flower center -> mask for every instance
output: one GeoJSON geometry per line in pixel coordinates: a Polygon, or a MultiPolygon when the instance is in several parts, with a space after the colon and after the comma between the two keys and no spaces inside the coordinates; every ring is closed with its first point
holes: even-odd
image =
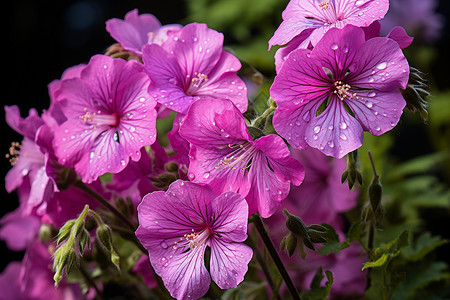
{"type": "Polygon", "coordinates": [[[244,144],[236,145],[228,145],[229,148],[234,149],[230,153],[221,160],[215,168],[217,171],[221,167],[228,167],[234,169],[240,167],[244,170],[250,167],[250,162],[254,155],[257,150],[250,142],[245,142],[244,144]]]}
{"type": "Polygon", "coordinates": [[[180,240],[174,242],[173,249],[177,249],[178,245],[180,244],[184,246],[185,245],[189,246],[190,250],[194,250],[195,248],[204,244],[213,233],[210,227],[209,226],[205,226],[205,228],[201,231],[199,233],[195,233],[194,229],[192,229],[192,233],[186,234],[185,233],[183,237],[180,237],[180,240]]]}
{"type": "Polygon", "coordinates": [[[349,91],[351,88],[351,86],[342,82],[343,81],[338,81],[334,82],[334,89],[333,93],[337,95],[341,100],[345,100],[343,99],[347,98],[351,99],[356,97],[356,93],[351,94],[349,91]]]}
{"type": "Polygon", "coordinates": [[[120,122],[120,118],[119,114],[115,113],[109,114],[103,114],[101,110],[99,110],[96,112],[91,112],[86,109],[88,108],[84,108],[85,113],[79,117],[82,122],[93,127],[93,129],[96,129],[98,125],[106,125],[114,127],[118,126],[120,122]]]}
{"type": "Polygon", "coordinates": [[[208,81],[208,76],[202,73],[199,73],[195,72],[194,75],[195,76],[191,78],[190,74],[186,76],[186,78],[188,85],[187,89],[185,91],[187,95],[195,95],[195,93],[202,84],[208,81]]]}

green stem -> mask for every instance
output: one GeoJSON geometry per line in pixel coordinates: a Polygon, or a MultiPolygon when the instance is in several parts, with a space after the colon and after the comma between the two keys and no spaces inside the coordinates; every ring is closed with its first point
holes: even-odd
{"type": "Polygon", "coordinates": [[[265,228],[260,215],[256,213],[252,218],[255,226],[260,236],[272,258],[283,279],[284,280],[289,291],[291,295],[294,300],[300,300],[301,298],[287,271],[278,254],[265,228]]]}
{"type": "Polygon", "coordinates": [[[265,121],[270,114],[275,110],[275,107],[268,107],[263,113],[262,115],[258,117],[252,122],[252,126],[259,128],[261,128],[261,125],[266,123],[265,122],[265,121]]]}
{"type": "Polygon", "coordinates": [[[98,299],[102,300],[104,299],[102,291],[99,289],[95,282],[87,272],[82,264],[79,265],[79,270],[81,274],[85,280],[88,285],[94,288],[96,292],[96,297],[97,295],[98,299]]]}
{"type": "Polygon", "coordinates": [[[114,206],[105,199],[102,196],[79,180],[77,180],[73,185],[82,190],[91,196],[97,201],[108,209],[116,216],[128,227],[134,232],[136,230],[136,226],[120,211],[114,206]]]}
{"type": "Polygon", "coordinates": [[[370,151],[368,151],[368,154],[372,169],[373,173],[373,176],[378,179],[379,177],[378,173],[377,173],[374,161],[372,155],[370,151]]]}

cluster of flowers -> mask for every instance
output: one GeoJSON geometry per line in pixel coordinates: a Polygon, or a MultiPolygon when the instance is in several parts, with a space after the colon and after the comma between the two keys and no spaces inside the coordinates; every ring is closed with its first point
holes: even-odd
{"type": "MultiPolygon", "coordinates": [[[[13,167],[6,177],[6,190],[17,190],[20,200],[20,207],[2,219],[0,236],[12,250],[27,250],[23,263],[12,262],[0,277],[0,286],[7,299],[77,299],[83,297],[79,286],[62,281],[57,289],[53,288],[52,272],[49,266],[56,245],[38,238],[39,229],[51,227],[60,228],[69,220],[76,218],[87,204],[93,210],[102,207],[96,198],[103,197],[114,207],[118,199],[130,199],[137,213],[130,216],[130,223],[138,223],[136,236],[148,252],[151,265],[173,297],[178,299],[199,298],[207,293],[212,279],[221,289],[235,288],[244,278],[254,251],[246,244],[248,217],[256,213],[269,220],[267,225],[275,232],[282,230],[280,209],[283,205],[308,223],[330,223],[343,236],[344,223],[339,214],[355,206],[357,194],[339,182],[346,165],[342,158],[362,145],[363,130],[379,136],[396,125],[406,104],[399,89],[406,89],[410,68],[401,50],[413,41],[402,28],[396,27],[385,37],[380,37],[379,21],[388,10],[388,0],[328,0],[291,0],[283,14],[283,21],[268,45],[286,45],[277,51],[275,58],[277,75],[271,87],[273,126],[278,134],[268,134],[244,118],[248,105],[246,84],[238,74],[241,64],[235,56],[223,50],[223,35],[203,24],[161,25],[154,16],[133,10],[125,16],[125,20],[110,19],[105,28],[118,43],[110,47],[106,55],[94,55],[88,63],[71,67],[58,79],[49,85],[50,107],[40,115],[33,109],[26,118],[21,118],[18,106],[5,107],[8,125],[25,137],[21,144],[13,143],[9,154],[13,167]],[[167,117],[176,114],[169,136],[170,145],[163,147],[157,141],[156,121],[167,117]],[[208,271],[204,263],[207,247],[210,254],[208,271]],[[108,182],[101,180],[104,174],[114,174],[108,182]]],[[[355,245],[338,255],[320,256],[311,252],[310,258],[291,271],[300,287],[306,288],[319,265],[339,274],[333,286],[333,293],[362,293],[365,286],[364,273],[360,271],[362,261],[360,250],[355,245]]],[[[133,270],[143,275],[150,288],[156,284],[145,254],[133,270]]]]}

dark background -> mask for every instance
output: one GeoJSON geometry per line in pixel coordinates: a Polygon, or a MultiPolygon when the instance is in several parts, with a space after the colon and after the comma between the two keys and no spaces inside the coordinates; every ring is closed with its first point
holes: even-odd
{"type": "MultiPolygon", "coordinates": [[[[4,72],[2,88],[7,94],[2,96],[2,105],[18,105],[24,118],[32,106],[40,112],[49,106],[47,86],[52,80],[59,79],[65,69],[76,64],[88,62],[92,55],[103,52],[114,41],[105,30],[105,21],[111,18],[123,19],[126,12],[138,7],[140,13],[153,13],[163,24],[176,23],[183,23],[186,13],[184,1],[171,0],[157,1],[153,0],[133,1],[114,0],[46,1],[27,0],[27,1],[12,1],[2,8],[5,28],[2,43],[4,72]]],[[[450,30],[446,23],[441,39],[435,43],[438,57],[431,67],[436,86],[441,90],[447,90],[450,86],[450,30]]],[[[421,148],[408,147],[408,141],[415,138],[417,131],[413,133],[405,133],[394,151],[404,154],[407,159],[428,152],[425,142],[421,148]]],[[[0,148],[6,154],[12,141],[21,141],[22,137],[10,129],[2,117],[0,122],[2,135],[0,148]]],[[[18,204],[16,193],[9,194],[1,187],[0,216],[16,208],[18,204]]],[[[11,260],[20,260],[23,254],[8,251],[4,243],[0,241],[0,248],[2,252],[1,269],[11,260]]],[[[438,11],[446,17],[450,16],[450,0],[441,0],[438,11]]],[[[0,177],[4,178],[10,167],[8,159],[1,159],[1,172],[0,177]]],[[[439,219],[436,224],[431,223],[439,233],[439,219]]],[[[446,228],[441,235],[448,235],[446,228]]]]}

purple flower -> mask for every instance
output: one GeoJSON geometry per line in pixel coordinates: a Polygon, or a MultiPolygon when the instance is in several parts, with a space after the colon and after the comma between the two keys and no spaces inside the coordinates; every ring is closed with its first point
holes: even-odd
{"type": "Polygon", "coordinates": [[[138,15],[138,10],[134,9],[126,14],[124,20],[115,18],[111,19],[106,22],[106,29],[115,40],[121,44],[123,48],[131,51],[140,56],[142,55],[142,47],[147,44],[161,44],[168,38],[167,33],[170,30],[178,30],[183,26],[176,24],[162,26],[156,17],[150,14],[144,14],[138,15]]]}
{"type": "Polygon", "coordinates": [[[150,262],[157,274],[161,277],[172,296],[178,299],[197,299],[204,295],[208,290],[211,280],[204,263],[204,258],[206,247],[210,247],[210,269],[211,277],[222,290],[236,287],[243,279],[252,256],[252,249],[243,243],[247,237],[247,229],[248,207],[242,196],[236,193],[229,192],[218,195],[208,186],[178,180],[171,184],[167,192],[154,192],[145,196],[138,208],[139,227],[136,231],[136,235],[149,253],[150,262]]]}
{"type": "Polygon", "coordinates": [[[372,22],[382,19],[388,10],[389,4],[389,0],[325,0],[321,1],[315,0],[291,0],[282,14],[283,21],[272,37],[269,41],[269,49],[274,45],[282,45],[286,44],[306,30],[311,30],[310,35],[302,41],[303,48],[307,48],[310,45],[315,46],[327,31],[333,28],[342,28],[349,24],[361,27],[369,26],[372,22]]]}
{"type": "Polygon", "coordinates": [[[62,80],[57,99],[62,105],[62,109],[68,120],[56,129],[54,143],[59,163],[68,167],[74,167],[84,182],[90,183],[106,172],[117,173],[124,169],[130,158],[135,161],[139,160],[141,147],[152,144],[156,137],[155,121],[156,119],[155,102],[147,92],[149,81],[141,64],[135,61],[127,61],[120,59],[115,59],[102,55],[95,55],[82,71],[79,77],[62,80]]]}
{"type": "Polygon", "coordinates": [[[12,261],[0,275],[0,288],[1,292],[0,297],[1,300],[24,300],[28,299],[39,300],[56,300],[65,299],[69,300],[84,299],[79,286],[62,282],[56,290],[54,286],[51,257],[47,246],[35,240],[28,248],[22,263],[12,261]]]}
{"type": "Polygon", "coordinates": [[[232,100],[241,112],[245,112],[248,104],[246,87],[244,83],[236,74],[241,65],[238,59],[230,53],[223,51],[223,34],[208,28],[205,24],[193,23],[176,32],[169,32],[169,39],[160,46],[154,44],[145,46],[143,50],[144,67],[151,81],[148,92],[160,103],[177,112],[186,113],[191,103],[201,98],[223,98],[232,100]]]}
{"type": "Polygon", "coordinates": [[[250,215],[258,211],[262,217],[267,218],[278,208],[281,202],[288,195],[291,181],[294,185],[300,185],[304,177],[304,169],[298,161],[291,157],[288,148],[282,138],[277,135],[269,135],[253,140],[248,131],[244,118],[239,110],[229,100],[217,99],[203,99],[194,103],[189,110],[180,128],[180,135],[190,143],[190,163],[188,176],[191,181],[210,184],[218,192],[232,191],[240,193],[248,202],[250,215]]]}
{"type": "Polygon", "coordinates": [[[292,156],[299,160],[305,168],[305,178],[301,186],[296,187],[292,187],[285,204],[289,212],[294,211],[297,215],[301,215],[304,222],[308,224],[319,224],[323,222],[336,226],[340,225],[339,218],[339,214],[347,211],[355,207],[359,190],[349,190],[348,185],[341,183],[341,177],[347,166],[346,159],[336,159],[326,156],[318,150],[313,147],[303,151],[292,149],[292,156]]]}
{"type": "Polygon", "coordinates": [[[339,158],[362,146],[363,131],[368,131],[377,136],[391,130],[398,122],[406,103],[398,88],[406,88],[409,76],[409,66],[397,42],[389,38],[379,37],[365,41],[364,31],[359,28],[349,25],[343,29],[331,28],[312,51],[305,49],[298,49],[291,53],[276,77],[271,88],[271,95],[277,104],[273,121],[274,129],[296,149],[305,149],[309,146],[317,148],[327,155],[339,158]]]}
{"type": "Polygon", "coordinates": [[[420,40],[426,42],[434,42],[440,37],[444,22],[444,16],[436,13],[436,9],[439,1],[433,0],[396,0],[391,2],[389,10],[384,19],[380,21],[382,34],[388,34],[394,26],[403,26],[411,34],[415,36],[420,40]]]}

